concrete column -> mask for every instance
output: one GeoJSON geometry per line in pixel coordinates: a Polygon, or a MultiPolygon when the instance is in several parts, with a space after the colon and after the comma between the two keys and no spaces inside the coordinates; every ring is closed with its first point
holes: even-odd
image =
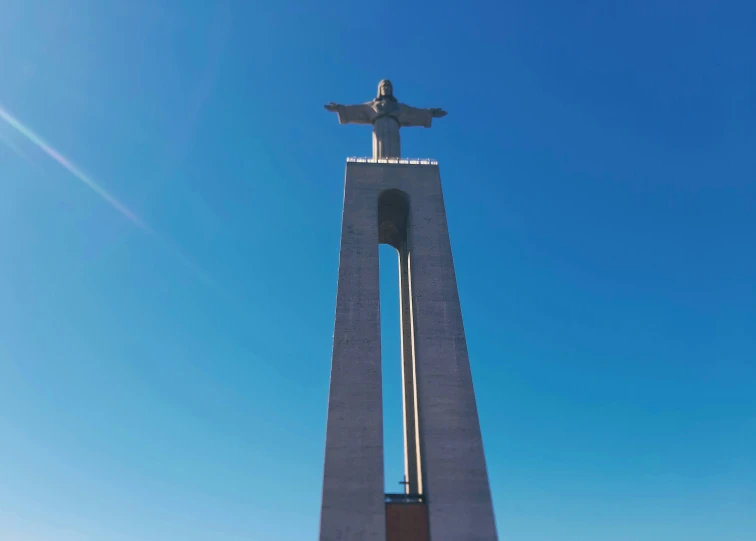
{"type": "Polygon", "coordinates": [[[386,541],[385,514],[379,294],[377,206],[376,190],[346,175],[342,229],[327,427],[323,492],[319,541],[386,541]]]}
{"type": "Polygon", "coordinates": [[[418,415],[416,397],[415,361],[413,339],[413,329],[411,303],[411,290],[407,244],[405,240],[398,251],[399,257],[399,270],[401,325],[403,395],[405,473],[406,479],[405,492],[409,494],[418,494],[422,492],[419,442],[417,429],[418,415]]]}
{"type": "Polygon", "coordinates": [[[428,504],[431,541],[496,541],[497,537],[481,434],[462,318],[438,167],[422,167],[423,176],[414,180],[410,193],[409,268],[411,277],[420,443],[422,451],[422,474],[424,490],[428,504]]]}

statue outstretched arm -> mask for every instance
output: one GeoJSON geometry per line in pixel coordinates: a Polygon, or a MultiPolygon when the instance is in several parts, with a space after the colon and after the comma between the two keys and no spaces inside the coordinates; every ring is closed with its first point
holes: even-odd
{"type": "Polygon", "coordinates": [[[332,102],[324,106],[327,111],[337,113],[340,124],[372,124],[374,112],[372,108],[368,104],[346,105],[337,104],[332,102]]]}
{"type": "Polygon", "coordinates": [[[447,112],[439,108],[416,108],[408,105],[400,104],[399,121],[400,125],[404,127],[421,126],[428,128],[431,127],[433,117],[434,118],[439,118],[446,116],[447,112]]]}

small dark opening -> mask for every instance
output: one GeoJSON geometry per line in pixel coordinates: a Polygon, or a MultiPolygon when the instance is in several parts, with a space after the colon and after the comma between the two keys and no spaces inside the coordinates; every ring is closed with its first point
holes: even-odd
{"type": "Polygon", "coordinates": [[[395,189],[383,191],[379,196],[378,213],[379,243],[391,245],[398,250],[401,249],[402,243],[406,241],[407,222],[409,211],[409,199],[406,193],[395,189]]]}

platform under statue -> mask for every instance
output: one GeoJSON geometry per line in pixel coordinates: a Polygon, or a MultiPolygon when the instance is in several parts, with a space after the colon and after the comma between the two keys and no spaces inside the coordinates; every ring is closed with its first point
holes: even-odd
{"type": "Polygon", "coordinates": [[[377,97],[369,102],[355,105],[344,105],[332,103],[325,105],[326,110],[337,113],[340,124],[373,124],[373,158],[401,158],[400,139],[400,127],[420,126],[430,128],[433,118],[440,118],[447,114],[444,110],[437,108],[418,108],[399,103],[393,94],[393,86],[390,80],[382,80],[379,84],[377,97]]]}

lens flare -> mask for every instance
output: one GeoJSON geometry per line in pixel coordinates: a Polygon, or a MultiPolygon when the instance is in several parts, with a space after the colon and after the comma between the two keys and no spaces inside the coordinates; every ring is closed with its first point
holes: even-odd
{"type": "MultiPolygon", "coordinates": [[[[77,167],[74,163],[59,152],[7,110],[0,106],[0,118],[69,172],[78,180],[94,192],[135,225],[146,232],[161,244],[167,252],[171,253],[186,267],[193,272],[198,279],[230,301],[238,302],[238,296],[230,293],[223,287],[207,272],[179,249],[176,244],[155,231],[127,207],[77,167]]],[[[15,146],[5,141],[19,156],[29,158],[15,146]]]]}
{"type": "Polygon", "coordinates": [[[77,179],[97,194],[119,212],[133,223],[139,227],[146,230],[151,230],[146,224],[129,209],[99,185],[69,160],[52,147],[33,131],[0,105],[0,118],[13,128],[41,150],[67,170],[77,179]]]}

